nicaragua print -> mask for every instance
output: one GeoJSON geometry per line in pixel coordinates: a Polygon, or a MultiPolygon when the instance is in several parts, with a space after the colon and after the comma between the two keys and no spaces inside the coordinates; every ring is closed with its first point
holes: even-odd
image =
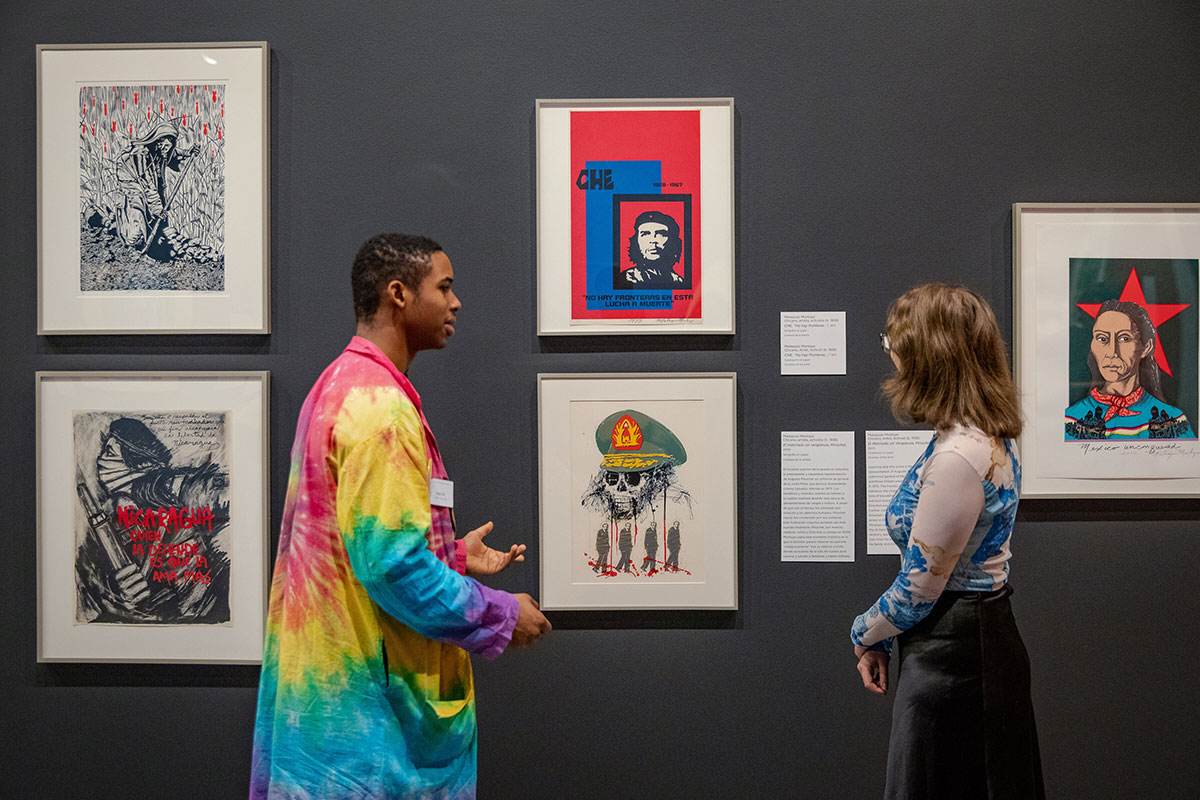
{"type": "Polygon", "coordinates": [[[1194,259],[1125,259],[1071,258],[1070,265],[1069,403],[1064,414],[1064,440],[1195,439],[1200,371],[1198,367],[1198,261],[1194,259]]]}
{"type": "Polygon", "coordinates": [[[230,623],[228,413],[217,411],[77,411],[73,413],[75,485],[75,623],[225,625],[230,623]]]}

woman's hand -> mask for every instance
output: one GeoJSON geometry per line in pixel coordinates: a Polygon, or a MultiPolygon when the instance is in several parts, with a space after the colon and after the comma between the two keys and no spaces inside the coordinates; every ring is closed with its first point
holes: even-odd
{"type": "Polygon", "coordinates": [[[890,656],[883,652],[875,650],[869,650],[861,646],[855,646],[855,654],[858,658],[857,669],[862,678],[864,687],[871,692],[882,695],[887,692],[887,674],[890,656]]]}

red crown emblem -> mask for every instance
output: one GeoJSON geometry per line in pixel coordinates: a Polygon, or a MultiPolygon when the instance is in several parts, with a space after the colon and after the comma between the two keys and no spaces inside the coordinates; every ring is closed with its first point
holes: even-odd
{"type": "Polygon", "coordinates": [[[617,450],[636,450],[641,448],[643,441],[643,435],[640,427],[636,421],[628,415],[623,415],[615,424],[612,431],[611,438],[613,448],[617,450]]]}

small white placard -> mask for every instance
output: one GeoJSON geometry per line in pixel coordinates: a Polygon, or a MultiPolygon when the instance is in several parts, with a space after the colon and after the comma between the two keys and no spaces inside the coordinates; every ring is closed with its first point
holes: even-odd
{"type": "Polygon", "coordinates": [[[780,312],[780,361],[781,375],[846,375],[846,319],[844,311],[828,312],[780,312]]]}
{"type": "Polygon", "coordinates": [[[433,478],[430,482],[430,505],[448,508],[454,508],[454,489],[453,482],[449,480],[433,478]]]}
{"type": "Polygon", "coordinates": [[[854,558],[854,432],[786,432],[781,432],[782,501],[781,506],[781,560],[787,562],[852,562],[854,558]]]}
{"type": "Polygon", "coordinates": [[[866,460],[867,554],[895,555],[898,549],[887,534],[884,517],[887,507],[907,473],[929,444],[933,432],[926,430],[882,430],[865,432],[866,460]]]}

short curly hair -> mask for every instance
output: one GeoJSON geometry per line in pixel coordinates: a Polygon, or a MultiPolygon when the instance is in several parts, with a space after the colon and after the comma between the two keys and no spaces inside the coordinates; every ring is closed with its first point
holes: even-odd
{"type": "Polygon", "coordinates": [[[380,296],[385,286],[395,279],[415,292],[432,269],[432,254],[443,251],[442,245],[427,237],[394,233],[378,234],[367,241],[358,250],[352,267],[351,278],[355,314],[357,322],[370,322],[379,308],[380,296]]]}

